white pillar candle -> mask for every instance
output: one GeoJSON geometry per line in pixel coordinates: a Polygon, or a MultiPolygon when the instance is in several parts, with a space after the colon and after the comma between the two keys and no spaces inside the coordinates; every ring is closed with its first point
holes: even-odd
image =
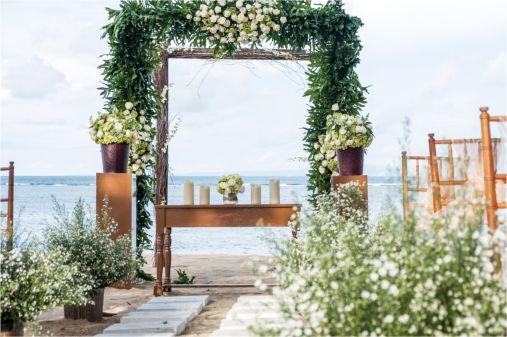
{"type": "Polygon", "coordinates": [[[200,205],[210,205],[210,187],[206,185],[201,185],[200,188],[200,205]]]}
{"type": "Polygon", "coordinates": [[[189,180],[185,180],[184,183],[184,205],[194,205],[194,186],[193,182],[189,180]]]}
{"type": "Polygon", "coordinates": [[[251,185],[251,204],[252,204],[256,205],[261,204],[261,186],[259,185],[251,185]]]}
{"type": "Polygon", "coordinates": [[[277,179],[273,179],[271,180],[270,181],[270,204],[279,204],[280,202],[280,181],[277,179]]]}

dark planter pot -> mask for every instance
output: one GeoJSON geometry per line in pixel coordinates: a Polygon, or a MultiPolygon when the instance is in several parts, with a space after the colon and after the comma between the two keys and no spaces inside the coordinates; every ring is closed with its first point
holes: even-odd
{"type": "Polygon", "coordinates": [[[0,335],[1,337],[14,336],[24,336],[24,324],[21,322],[8,321],[4,322],[1,322],[0,335]]]}
{"type": "Polygon", "coordinates": [[[339,175],[344,176],[363,175],[364,152],[364,148],[349,148],[344,150],[337,150],[337,157],[339,169],[339,175]]]}
{"type": "Polygon", "coordinates": [[[86,317],[86,306],[84,305],[64,305],[64,318],[67,319],[75,319],[73,320],[81,319],[85,319],[86,317]]]}
{"type": "Polygon", "coordinates": [[[129,156],[130,145],[126,143],[119,144],[101,144],[101,150],[103,169],[104,173],[125,173],[127,172],[129,156]]]}
{"type": "Polygon", "coordinates": [[[90,294],[90,298],[95,303],[91,304],[86,304],[86,319],[90,322],[102,322],[103,313],[104,297],[104,289],[96,289],[90,294]]]}

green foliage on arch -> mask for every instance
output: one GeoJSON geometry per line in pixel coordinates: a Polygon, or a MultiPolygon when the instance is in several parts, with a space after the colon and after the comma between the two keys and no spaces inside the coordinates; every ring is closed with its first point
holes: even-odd
{"type": "MultiPolygon", "coordinates": [[[[115,107],[121,111],[126,102],[133,102],[135,111],[143,111],[149,130],[134,156],[144,157],[137,183],[137,245],[142,249],[147,247],[150,242],[146,231],[152,225],[147,208],[153,200],[154,168],[154,146],[156,118],[161,102],[160,94],[155,89],[153,76],[160,65],[159,53],[162,45],[172,45],[213,48],[217,58],[224,54],[233,55],[240,47],[259,48],[262,44],[297,51],[307,50],[311,53],[308,71],[308,89],[305,94],[310,100],[304,144],[310,162],[309,181],[308,187],[313,197],[330,189],[330,171],[319,173],[319,163],[313,159],[318,151],[314,147],[319,135],[325,133],[327,116],[332,113],[331,106],[338,102],[341,113],[357,115],[364,105],[366,88],[362,86],[355,71],[362,47],[358,35],[358,30],[362,25],[361,20],[346,13],[340,0],[330,0],[323,6],[312,6],[310,0],[145,0],[124,0],[118,9],[108,9],[109,22],[104,28],[110,50],[101,66],[104,78],[101,92],[105,102],[105,109],[110,111],[115,107]],[[244,16],[254,12],[263,16],[240,22],[234,21],[232,15],[240,15],[242,7],[249,7],[244,16]],[[212,15],[216,15],[223,24],[223,28],[210,30],[205,28],[216,27],[212,15]],[[204,4],[208,13],[196,22],[195,15],[203,12],[204,4]],[[215,6],[221,6],[220,13],[214,11],[215,6]]],[[[131,157],[131,165],[135,164],[138,159],[131,157]]]]}

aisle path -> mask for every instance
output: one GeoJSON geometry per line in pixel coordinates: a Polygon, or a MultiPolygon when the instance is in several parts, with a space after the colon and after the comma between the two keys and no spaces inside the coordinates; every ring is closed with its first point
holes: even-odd
{"type": "Polygon", "coordinates": [[[265,328],[281,326],[284,321],[279,309],[278,311],[279,306],[275,299],[271,296],[263,295],[254,295],[250,296],[240,296],[232,308],[227,314],[225,319],[222,322],[219,329],[214,332],[210,337],[255,337],[248,330],[249,326],[260,324],[265,328]]]}
{"type": "Polygon", "coordinates": [[[183,296],[157,297],[138,307],[136,311],[130,312],[121,318],[120,323],[112,325],[107,328],[100,334],[95,337],[135,336],[146,337],[150,336],[165,337],[173,337],[184,331],[187,323],[199,314],[208,302],[209,296],[205,295],[201,296],[183,296]]]}

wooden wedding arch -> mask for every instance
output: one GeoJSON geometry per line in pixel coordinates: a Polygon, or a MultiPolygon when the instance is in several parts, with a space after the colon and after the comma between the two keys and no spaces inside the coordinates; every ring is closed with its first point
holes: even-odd
{"type": "MultiPolygon", "coordinates": [[[[173,228],[232,227],[255,227],[260,225],[268,227],[287,227],[291,219],[293,220],[292,237],[295,238],[297,234],[298,220],[301,205],[297,204],[240,205],[202,205],[196,206],[170,205],[163,205],[168,199],[168,183],[169,163],[168,152],[164,147],[167,143],[169,127],[169,97],[163,97],[163,103],[157,117],[157,147],[156,178],[155,197],[156,213],[155,262],[157,271],[154,295],[159,296],[175,287],[253,287],[253,284],[210,284],[176,285],[171,283],[171,265],[172,255],[171,250],[172,240],[171,233],[173,228]]],[[[166,89],[169,85],[169,59],[189,59],[216,60],[213,50],[205,48],[171,50],[164,47],[160,52],[161,66],[155,76],[155,83],[158,93],[170,95],[166,89]]],[[[264,50],[244,49],[237,52],[234,56],[225,56],[220,59],[280,61],[309,61],[309,54],[305,52],[296,53],[286,50],[264,50]]]]}

